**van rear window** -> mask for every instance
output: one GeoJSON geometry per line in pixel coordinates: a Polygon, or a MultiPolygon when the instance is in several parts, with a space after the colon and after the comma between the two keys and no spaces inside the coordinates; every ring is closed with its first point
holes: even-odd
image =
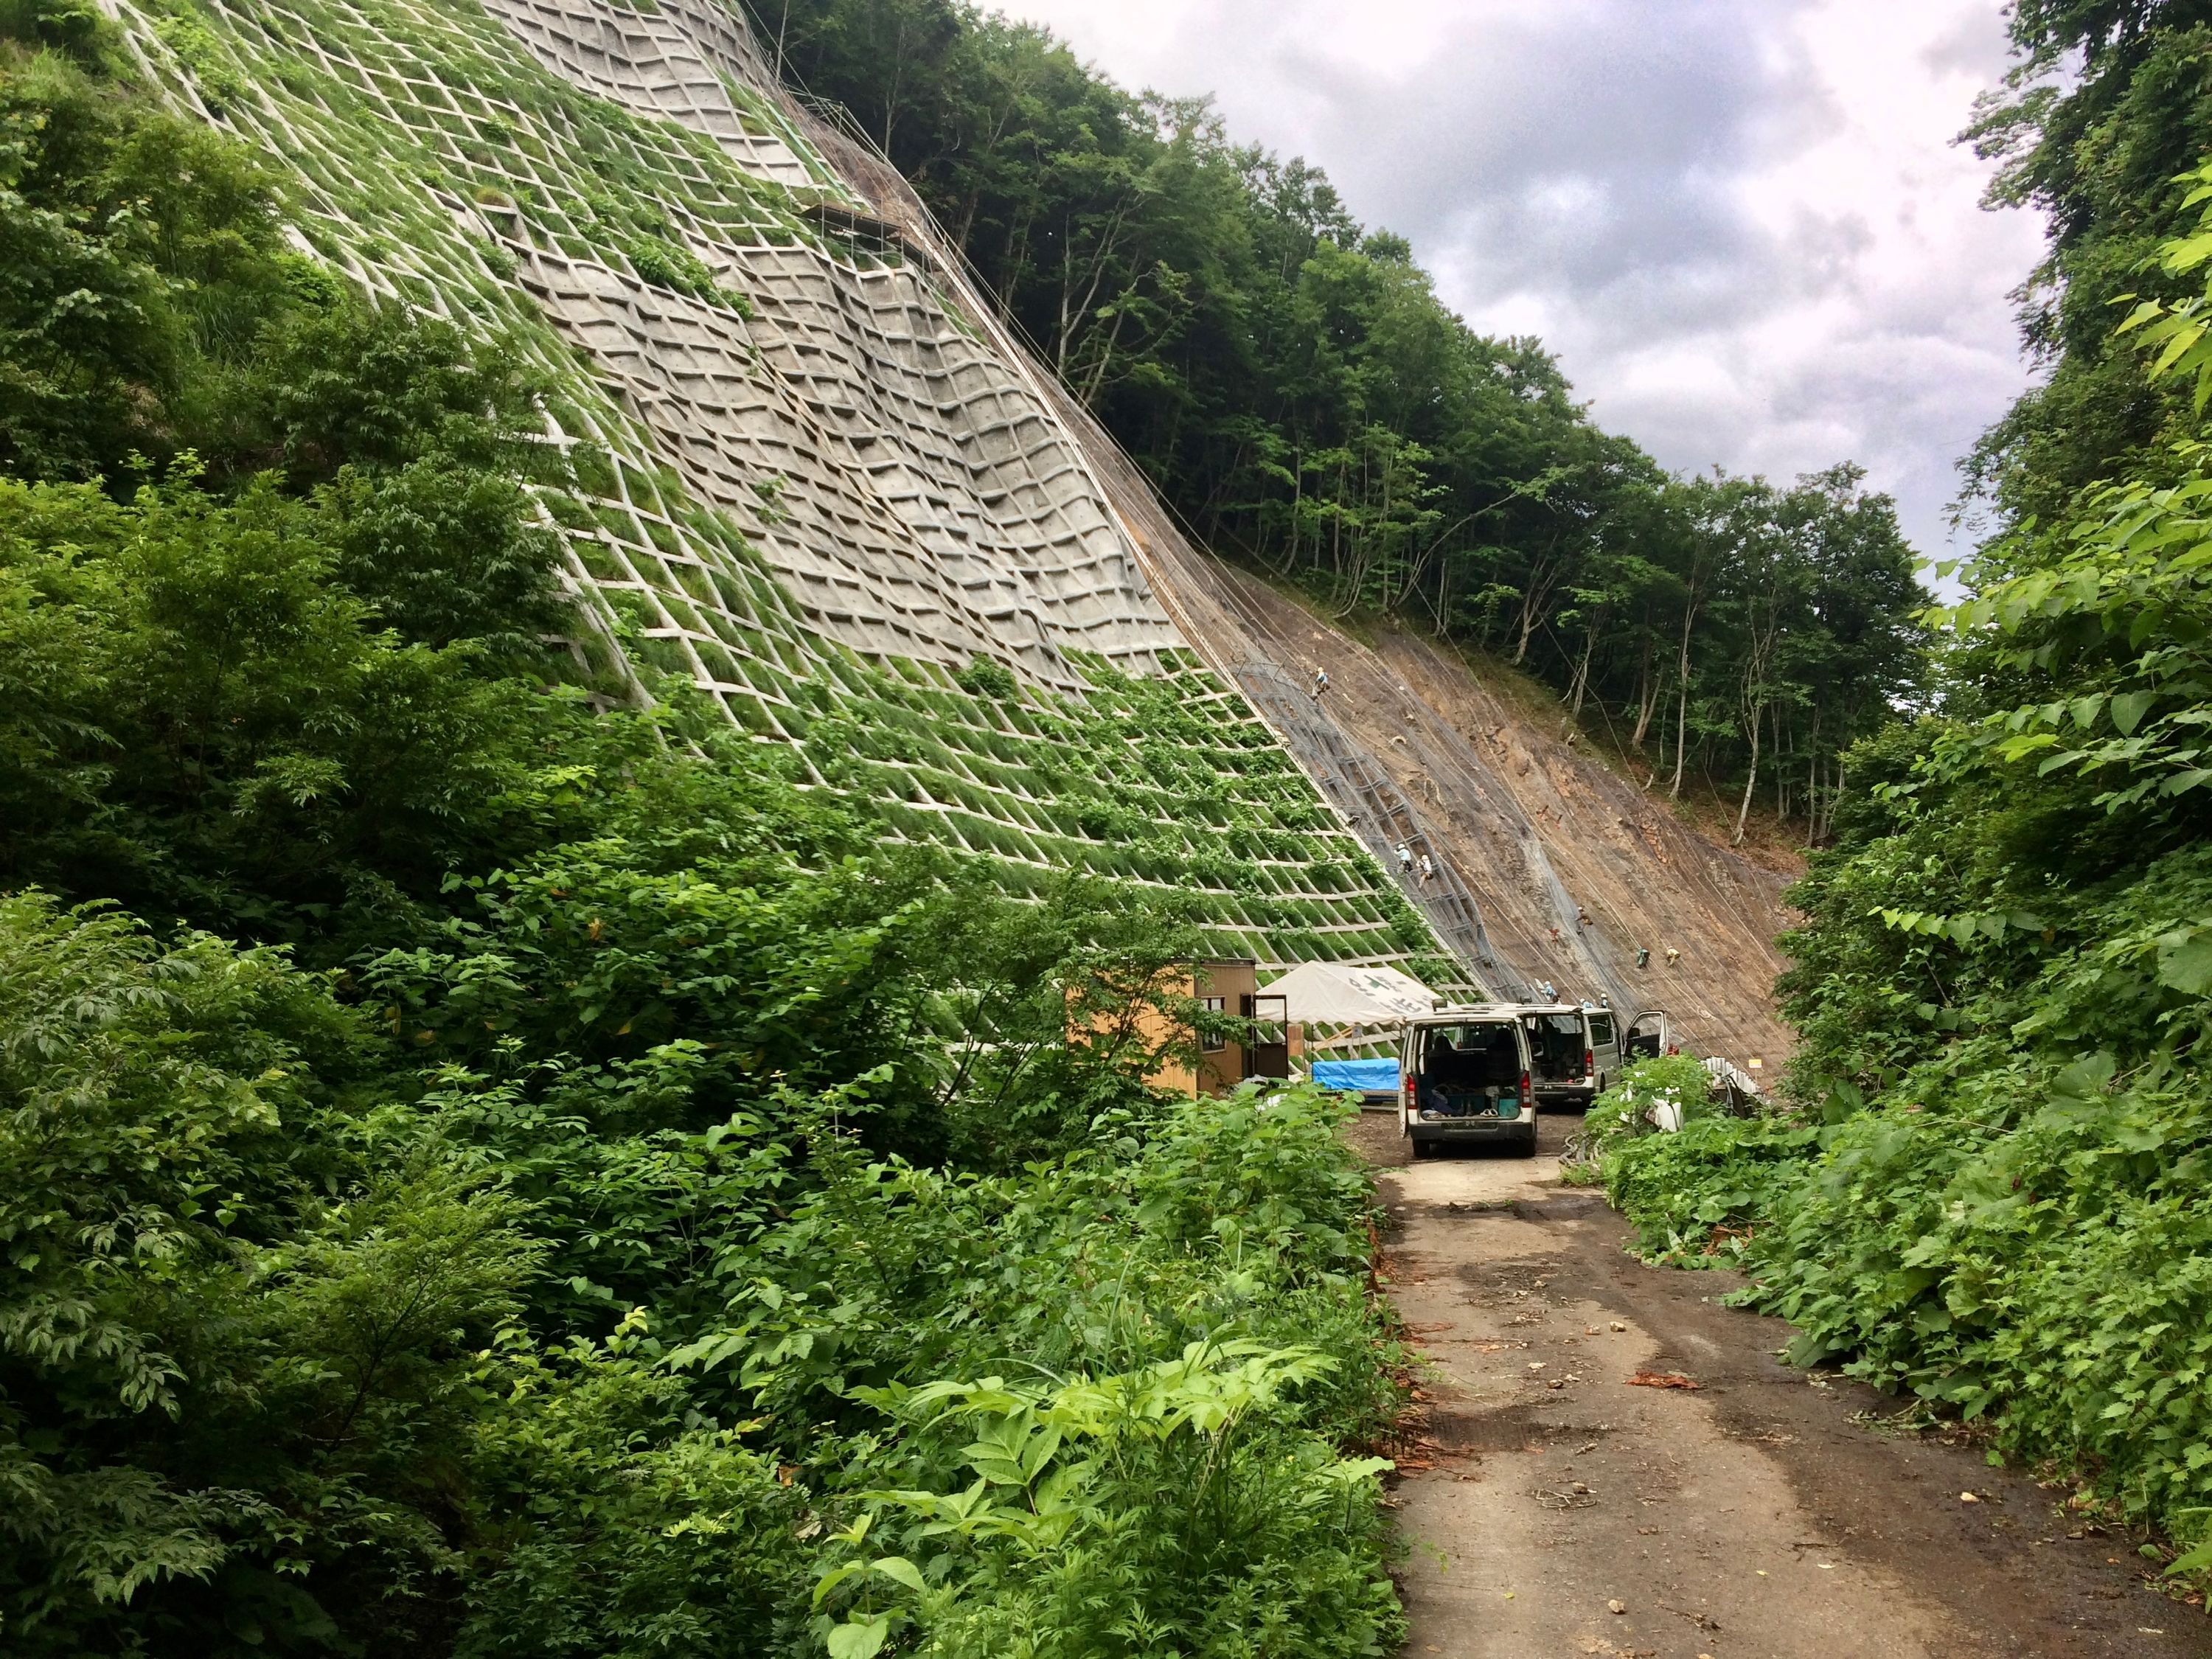
{"type": "Polygon", "coordinates": [[[1514,1024],[1494,1020],[1421,1028],[1416,1068],[1425,1082],[1448,1089],[1508,1088],[1516,1085],[1522,1072],[1521,1049],[1514,1024]]]}

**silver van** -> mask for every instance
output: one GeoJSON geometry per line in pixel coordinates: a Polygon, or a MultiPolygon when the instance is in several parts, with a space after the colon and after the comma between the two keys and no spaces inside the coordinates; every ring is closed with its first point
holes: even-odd
{"type": "Polygon", "coordinates": [[[1505,1146],[1522,1158],[1534,1155],[1537,1133],[1528,1042],[1519,1009],[1500,1004],[1443,1009],[1406,1022],[1401,1041],[1401,1127],[1416,1158],[1427,1157],[1442,1146],[1488,1142],[1505,1146]]]}
{"type": "Polygon", "coordinates": [[[1620,1022],[1609,1006],[1583,1005],[1595,1070],[1597,1092],[1603,1093],[1622,1066],[1620,1022]]]}
{"type": "Polygon", "coordinates": [[[1606,1049],[1612,1052],[1612,1017],[1608,1012],[1569,1004],[1521,1005],[1517,1011],[1525,1030],[1530,1052],[1533,1092],[1539,1106],[1585,1110],[1605,1085],[1606,1067],[1601,1063],[1596,1024],[1601,1018],[1606,1029],[1606,1049]]]}

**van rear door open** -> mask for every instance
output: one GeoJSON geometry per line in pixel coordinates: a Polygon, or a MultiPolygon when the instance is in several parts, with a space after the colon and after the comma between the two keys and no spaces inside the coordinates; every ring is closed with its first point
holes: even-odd
{"type": "Polygon", "coordinates": [[[1595,1097],[1596,1062],[1586,1010],[1562,1004],[1525,1006],[1521,1012],[1531,1049],[1535,1099],[1541,1105],[1586,1109],[1595,1097]]]}
{"type": "Polygon", "coordinates": [[[1516,1014],[1509,1009],[1439,1016],[1407,1023],[1401,1045],[1401,1129],[1418,1158],[1454,1141],[1499,1140],[1525,1157],[1535,1150],[1535,1124],[1526,1037],[1516,1014]]]}
{"type": "Polygon", "coordinates": [[[1663,1010],[1650,1010],[1638,1014],[1630,1026],[1623,1046],[1624,1063],[1659,1057],[1674,1050],[1668,1017],[1663,1010]]]}
{"type": "Polygon", "coordinates": [[[1611,1009],[1587,1009],[1586,1017],[1595,1070],[1595,1086],[1601,1093],[1609,1086],[1613,1074],[1621,1066],[1619,1025],[1611,1009]]]}

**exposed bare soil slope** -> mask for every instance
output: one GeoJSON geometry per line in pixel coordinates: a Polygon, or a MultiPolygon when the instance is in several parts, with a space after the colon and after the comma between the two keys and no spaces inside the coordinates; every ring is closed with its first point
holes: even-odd
{"type": "Polygon", "coordinates": [[[1601,999],[1624,1011],[1664,1006],[1694,1052],[1774,1065],[1790,1050],[1790,1035],[1773,1012],[1771,983],[1784,963],[1772,942],[1788,919],[1781,899],[1792,875],[1709,842],[1668,806],[1496,696],[1462,662],[1414,635],[1385,635],[1370,649],[1245,574],[1186,550],[1162,561],[1166,583],[1184,609],[1213,613],[1190,624],[1237,653],[1224,665],[1367,843],[1393,867],[1399,842],[1437,866],[1434,878],[1408,884],[1440,932],[1493,994],[1520,998],[1547,981],[1565,997],[1601,999]],[[1328,666],[1330,689],[1316,700],[1309,687],[1314,665],[1328,666]]]}
{"type": "Polygon", "coordinates": [[[1664,1006],[1694,1052],[1776,1065],[1790,1042],[1770,1001],[1788,873],[1712,844],[1666,807],[1494,696],[1462,665],[1411,635],[1386,638],[1373,650],[1193,545],[1141,473],[1085,410],[1009,336],[903,179],[845,135],[795,108],[791,112],[845,178],[937,264],[941,277],[1078,438],[1084,461],[1134,542],[1155,596],[1217,671],[1234,679],[1367,846],[1392,869],[1398,843],[1431,858],[1436,874],[1407,888],[1480,992],[1519,999],[1547,981],[1565,996],[1600,998],[1626,1012],[1664,1006]],[[1318,702],[1308,693],[1315,665],[1328,666],[1332,690],[1318,702]]]}

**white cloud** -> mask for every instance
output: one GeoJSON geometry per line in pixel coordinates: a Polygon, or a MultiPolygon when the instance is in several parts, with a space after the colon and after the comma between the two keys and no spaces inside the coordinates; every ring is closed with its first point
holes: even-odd
{"type": "Polygon", "coordinates": [[[1719,465],[1784,477],[1854,458],[1899,499],[1907,530],[1928,555],[1943,551],[1957,459],[2026,383],[2007,297],[2039,254],[2039,228],[2027,216],[1980,210],[1987,167],[1952,140],[2007,60],[1996,0],[1002,0],[1009,12],[1047,23],[1124,85],[1214,94],[1235,135],[1323,166],[1363,222],[1407,234],[1447,301],[1486,331],[1540,334],[1606,425],[1632,434],[1669,467],[1719,465]]]}

